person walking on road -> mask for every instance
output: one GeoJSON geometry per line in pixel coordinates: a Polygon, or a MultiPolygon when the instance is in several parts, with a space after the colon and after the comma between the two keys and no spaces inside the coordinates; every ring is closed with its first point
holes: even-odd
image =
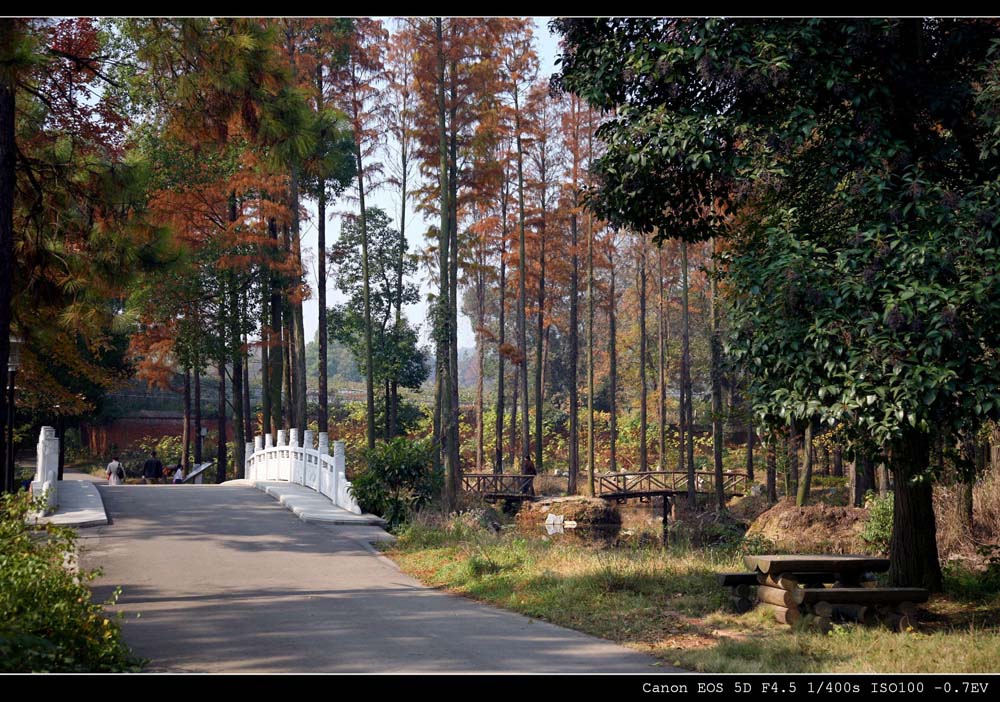
{"type": "Polygon", "coordinates": [[[125,476],[124,469],[117,456],[114,456],[112,461],[107,465],[106,474],[109,485],[113,486],[123,484],[125,476]]]}
{"type": "Polygon", "coordinates": [[[155,450],[150,452],[150,457],[145,461],[143,469],[143,476],[144,484],[158,484],[162,478],[163,466],[162,462],[158,459],[155,450]]]}

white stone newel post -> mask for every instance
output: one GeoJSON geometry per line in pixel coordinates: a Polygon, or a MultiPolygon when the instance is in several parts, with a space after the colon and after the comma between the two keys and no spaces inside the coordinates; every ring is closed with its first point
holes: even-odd
{"type": "MultiPolygon", "coordinates": [[[[275,469],[273,475],[269,475],[269,479],[276,480],[281,480],[285,468],[288,464],[288,460],[284,455],[285,452],[278,451],[275,455],[275,469]]],[[[280,428],[277,432],[277,441],[276,446],[279,448],[285,448],[288,446],[287,435],[287,431],[280,428]]]]}
{"type": "Polygon", "coordinates": [[[252,460],[255,449],[256,439],[254,443],[248,442],[245,445],[245,450],[244,459],[245,463],[244,468],[244,478],[252,478],[248,473],[248,467],[252,467],[254,464],[252,460]]]}
{"type": "Polygon", "coordinates": [[[254,454],[252,458],[251,469],[251,475],[247,475],[247,478],[253,480],[259,479],[260,467],[262,457],[257,455],[263,448],[264,437],[255,434],[253,444],[254,454]]]}
{"type": "Polygon", "coordinates": [[[290,456],[288,478],[289,482],[298,482],[305,483],[305,467],[303,457],[298,450],[300,448],[299,435],[299,429],[291,428],[289,436],[289,445],[292,449],[290,456]]]}
{"type": "MultiPolygon", "coordinates": [[[[314,432],[307,429],[303,431],[303,445],[301,478],[302,484],[306,484],[307,480],[307,472],[310,468],[310,454],[315,454],[314,441],[314,432]]],[[[320,477],[320,461],[316,457],[315,462],[318,478],[320,477]]]]}
{"type": "Polygon", "coordinates": [[[274,447],[274,436],[270,433],[266,433],[264,437],[264,447],[266,452],[264,456],[263,466],[261,471],[258,475],[258,480],[270,480],[273,472],[272,466],[273,458],[273,452],[266,450],[274,447]]]}
{"type": "Polygon", "coordinates": [[[318,437],[318,450],[321,456],[325,456],[329,455],[329,437],[327,432],[319,432],[318,437]]]}
{"type": "Polygon", "coordinates": [[[288,445],[291,447],[300,447],[299,438],[299,430],[296,428],[291,428],[289,431],[289,436],[288,445]]]}
{"type": "Polygon", "coordinates": [[[55,436],[55,428],[46,426],[41,429],[37,446],[37,456],[36,475],[31,487],[32,494],[37,497],[47,493],[47,506],[46,511],[51,510],[57,503],[58,456],[59,452],[59,440],[55,436]]]}
{"type": "Polygon", "coordinates": [[[356,514],[361,514],[361,510],[354,498],[349,494],[346,476],[346,468],[345,445],[344,441],[336,441],[334,444],[334,468],[336,476],[335,489],[335,494],[337,495],[336,504],[341,507],[356,514]]]}

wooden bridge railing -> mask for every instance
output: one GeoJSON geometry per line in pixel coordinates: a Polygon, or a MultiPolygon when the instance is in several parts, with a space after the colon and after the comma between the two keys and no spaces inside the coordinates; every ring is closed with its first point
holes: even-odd
{"type": "MultiPolygon", "coordinates": [[[[687,472],[669,471],[650,471],[631,473],[610,473],[596,476],[595,491],[598,497],[619,497],[657,495],[668,493],[686,493],[688,489],[688,476],[687,472]]],[[[724,473],[723,478],[723,489],[726,495],[745,494],[748,489],[748,479],[745,473],[724,473]]],[[[695,492],[715,494],[715,473],[708,471],[695,471],[695,492]]]]}
{"type": "MultiPolygon", "coordinates": [[[[682,494],[688,491],[688,476],[686,472],[668,471],[643,472],[598,474],[595,478],[596,497],[619,499],[668,494],[682,494]]],[[[462,490],[490,497],[505,496],[513,498],[533,494],[533,480],[535,476],[517,474],[467,473],[462,476],[462,490]]],[[[726,495],[742,495],[749,491],[749,482],[745,473],[724,473],[723,478],[723,489],[726,495]]],[[[696,493],[715,494],[715,473],[708,471],[696,471],[695,476],[696,493]]]]}
{"type": "Polygon", "coordinates": [[[463,490],[489,496],[517,496],[533,494],[533,483],[534,475],[507,474],[483,473],[485,474],[465,473],[462,477],[462,486],[463,490]]]}

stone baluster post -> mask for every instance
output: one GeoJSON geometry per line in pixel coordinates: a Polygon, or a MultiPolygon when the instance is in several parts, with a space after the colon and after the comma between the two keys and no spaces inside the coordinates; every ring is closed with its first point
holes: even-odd
{"type": "Polygon", "coordinates": [[[55,435],[54,427],[43,426],[40,432],[37,448],[37,462],[35,479],[32,483],[31,490],[34,496],[46,495],[46,512],[52,509],[57,503],[58,456],[59,452],[59,440],[55,435]]]}

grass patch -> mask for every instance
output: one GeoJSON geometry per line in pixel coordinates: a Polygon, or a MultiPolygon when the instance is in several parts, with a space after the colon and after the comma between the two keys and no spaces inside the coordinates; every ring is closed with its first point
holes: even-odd
{"type": "Polygon", "coordinates": [[[727,611],[728,594],[716,584],[715,573],[742,570],[742,552],[762,546],[752,542],[697,548],[683,544],[664,549],[647,545],[600,547],[577,540],[528,537],[512,528],[498,534],[453,520],[432,525],[417,523],[402,533],[397,542],[384,548],[403,570],[427,584],[645,651],[671,664],[698,671],[731,672],[994,672],[1000,659],[1000,596],[980,598],[973,605],[950,598],[935,598],[921,617],[921,631],[901,634],[879,629],[837,627],[829,634],[794,630],[779,624],[759,609],[740,616],[727,611]]]}

